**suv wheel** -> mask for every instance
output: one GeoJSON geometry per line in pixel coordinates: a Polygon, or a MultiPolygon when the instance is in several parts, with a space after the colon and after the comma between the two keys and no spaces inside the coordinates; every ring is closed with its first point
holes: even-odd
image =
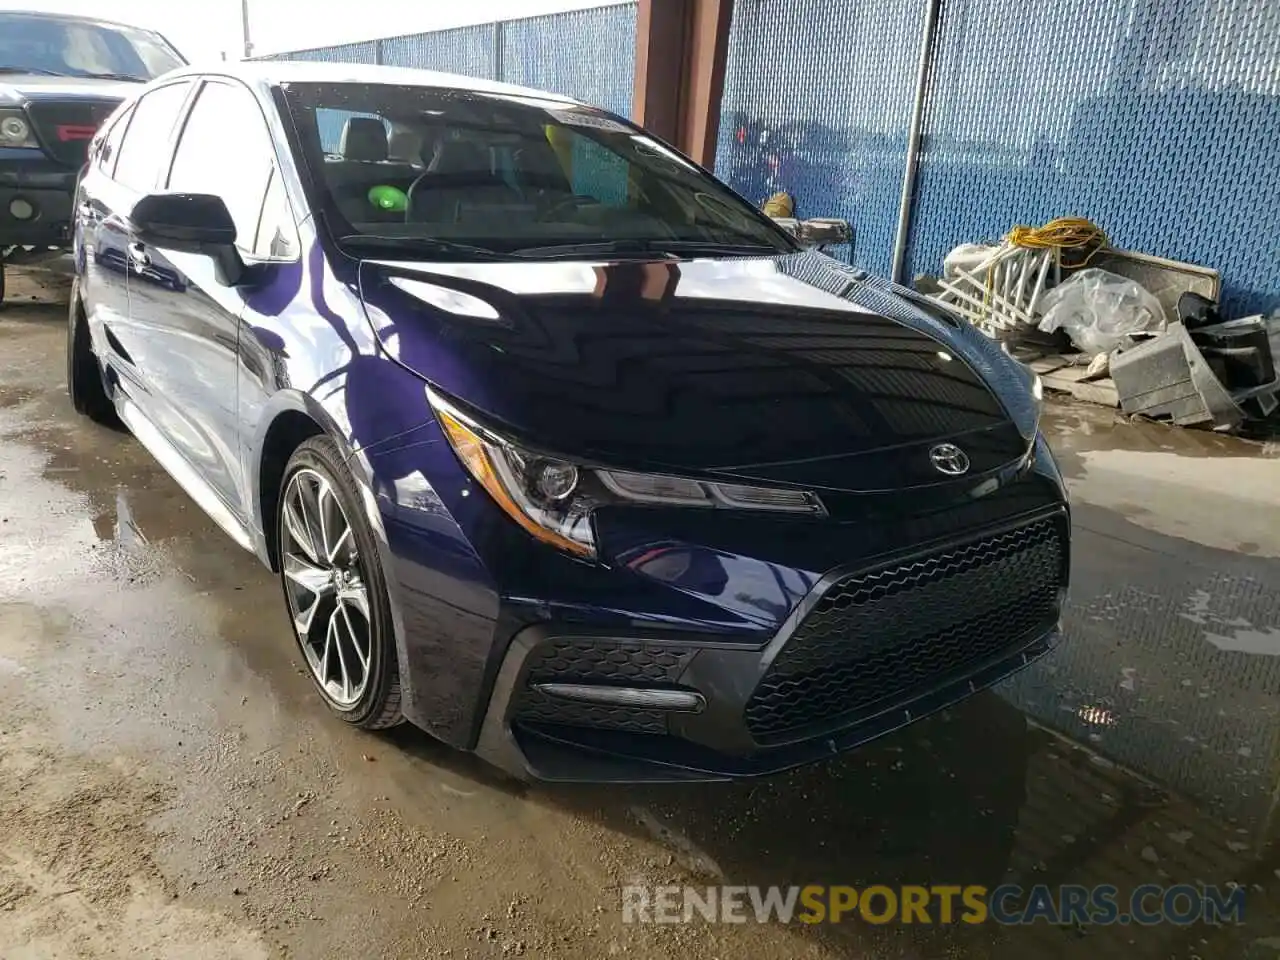
{"type": "Polygon", "coordinates": [[[355,482],[332,440],[317,436],[303,443],[291,457],[283,478],[277,518],[281,581],[296,640],[315,684],[328,705],[342,720],[365,729],[387,728],[402,722],[401,693],[389,602],[372,532],[362,511],[355,482]]]}

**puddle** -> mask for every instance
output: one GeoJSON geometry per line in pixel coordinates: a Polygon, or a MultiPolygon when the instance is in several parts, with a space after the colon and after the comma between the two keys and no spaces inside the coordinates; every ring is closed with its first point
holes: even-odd
{"type": "Polygon", "coordinates": [[[1186,608],[1181,616],[1190,622],[1207,627],[1203,638],[1220,650],[1253,654],[1280,656],[1280,627],[1271,626],[1259,627],[1242,617],[1221,617],[1211,610],[1211,596],[1208,591],[1198,590],[1188,598],[1186,608]]]}

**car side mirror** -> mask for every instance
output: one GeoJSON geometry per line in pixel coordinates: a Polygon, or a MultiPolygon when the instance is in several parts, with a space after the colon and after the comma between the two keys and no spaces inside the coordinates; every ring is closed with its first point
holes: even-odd
{"type": "Polygon", "coordinates": [[[853,226],[847,220],[835,218],[813,218],[800,221],[798,236],[802,243],[811,244],[818,247],[853,243],[854,236],[853,226]]]}
{"type": "Polygon", "coordinates": [[[135,204],[130,218],[138,240],[161,249],[207,255],[216,261],[218,281],[232,287],[242,281],[246,267],[235,246],[237,231],[236,226],[223,200],[215,195],[179,193],[157,193],[144,196],[135,204]]]}
{"type": "Polygon", "coordinates": [[[835,218],[813,218],[803,220],[785,217],[774,217],[774,221],[806,247],[818,248],[831,245],[850,244],[854,239],[854,231],[852,226],[847,220],[835,218]]]}

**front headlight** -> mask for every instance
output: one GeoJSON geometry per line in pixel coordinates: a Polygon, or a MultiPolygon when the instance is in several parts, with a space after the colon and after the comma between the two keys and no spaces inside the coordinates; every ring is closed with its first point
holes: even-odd
{"type": "Polygon", "coordinates": [[[466,469],[513,520],[537,539],[578,556],[595,557],[596,543],[590,515],[598,507],[612,502],[781,512],[820,516],[826,511],[815,494],[796,490],[697,480],[674,476],[619,471],[571,461],[525,448],[476,422],[429,388],[426,394],[446,437],[466,469]]]}
{"type": "Polygon", "coordinates": [[[19,109],[0,109],[0,146],[5,147],[34,148],[38,147],[25,112],[19,109]]]}

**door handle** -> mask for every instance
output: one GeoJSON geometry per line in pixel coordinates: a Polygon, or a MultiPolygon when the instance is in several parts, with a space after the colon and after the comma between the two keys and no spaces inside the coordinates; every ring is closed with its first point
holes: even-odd
{"type": "Polygon", "coordinates": [[[136,265],[140,267],[148,267],[151,263],[150,257],[142,243],[134,242],[128,245],[128,251],[129,259],[136,265]]]}

